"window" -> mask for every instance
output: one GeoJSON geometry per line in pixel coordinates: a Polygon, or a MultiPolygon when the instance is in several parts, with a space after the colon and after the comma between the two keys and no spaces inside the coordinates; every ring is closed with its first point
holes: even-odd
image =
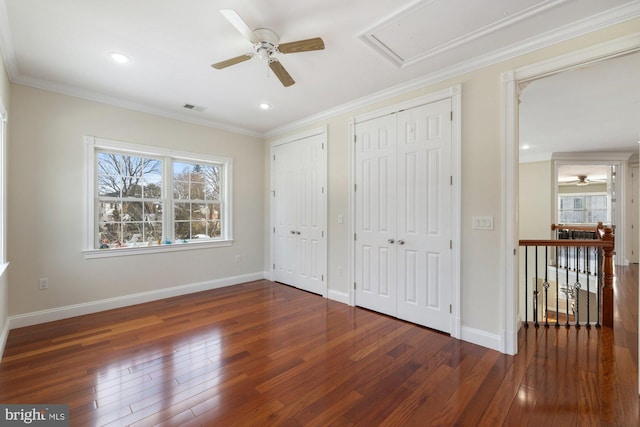
{"type": "Polygon", "coordinates": [[[562,224],[567,224],[586,223],[588,224],[600,222],[609,223],[608,212],[608,199],[606,194],[592,193],[590,194],[567,194],[559,196],[559,203],[558,222],[562,224]]]}
{"type": "Polygon", "coordinates": [[[7,114],[2,101],[0,98],[0,276],[3,274],[7,266],[6,247],[6,193],[6,152],[7,130],[7,114]]]}
{"type": "Polygon", "coordinates": [[[86,243],[85,254],[89,257],[111,256],[167,250],[193,249],[198,247],[231,245],[230,201],[231,175],[231,159],[180,152],[87,137],[87,183],[88,190],[86,243]]]}

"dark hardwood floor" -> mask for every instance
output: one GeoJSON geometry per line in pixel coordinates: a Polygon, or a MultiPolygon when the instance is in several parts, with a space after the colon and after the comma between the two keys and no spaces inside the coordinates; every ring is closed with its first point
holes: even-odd
{"type": "Polygon", "coordinates": [[[452,426],[636,426],[640,424],[638,389],[638,265],[617,270],[615,321],[614,329],[521,328],[519,354],[511,357],[407,323],[267,281],[259,281],[11,331],[0,367],[0,403],[64,403],[70,405],[71,425],[264,426],[377,426],[452,426]]]}

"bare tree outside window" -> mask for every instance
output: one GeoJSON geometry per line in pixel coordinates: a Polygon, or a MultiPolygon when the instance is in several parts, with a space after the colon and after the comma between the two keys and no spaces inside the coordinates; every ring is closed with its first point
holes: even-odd
{"type": "Polygon", "coordinates": [[[173,179],[174,217],[174,232],[177,239],[191,240],[198,239],[217,238],[221,236],[221,210],[220,189],[221,165],[215,165],[180,162],[175,161],[173,167],[174,175],[173,179]]]}
{"type": "Polygon", "coordinates": [[[125,246],[134,246],[148,242],[156,242],[162,239],[162,214],[163,210],[162,189],[162,160],[114,153],[99,152],[97,156],[98,212],[98,227],[99,236],[97,244],[99,248],[109,248],[125,246]]]}

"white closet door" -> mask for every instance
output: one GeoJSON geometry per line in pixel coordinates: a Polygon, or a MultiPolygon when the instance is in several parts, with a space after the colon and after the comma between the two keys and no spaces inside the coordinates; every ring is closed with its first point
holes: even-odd
{"type": "Polygon", "coordinates": [[[398,317],[416,323],[446,332],[450,332],[450,323],[451,249],[450,244],[452,238],[451,209],[452,139],[450,114],[452,102],[448,99],[398,113],[398,198],[397,245],[398,317]]]}
{"type": "Polygon", "coordinates": [[[273,150],[274,201],[274,280],[325,296],[327,295],[326,279],[326,190],[326,165],[325,136],[322,134],[276,146],[273,150]]]}
{"type": "Polygon", "coordinates": [[[298,150],[298,181],[292,184],[298,188],[297,203],[297,219],[296,236],[298,240],[298,287],[305,290],[326,296],[327,291],[325,278],[326,260],[325,238],[326,208],[325,181],[326,171],[325,142],[323,135],[316,135],[295,143],[298,150]]]}
{"type": "Polygon", "coordinates": [[[356,305],[394,316],[396,315],[396,211],[396,116],[392,115],[358,124],[356,128],[356,160],[355,169],[356,183],[355,256],[356,305]]]}
{"type": "Polygon", "coordinates": [[[446,332],[450,332],[450,304],[452,261],[451,245],[452,233],[452,154],[451,100],[447,99],[357,124],[355,150],[355,279],[356,283],[355,300],[357,305],[446,332]]]}
{"type": "Polygon", "coordinates": [[[298,270],[298,241],[296,233],[298,212],[297,198],[298,194],[296,184],[299,180],[298,159],[297,147],[287,144],[274,147],[274,166],[273,170],[274,178],[274,232],[274,280],[291,285],[297,284],[298,270]]]}

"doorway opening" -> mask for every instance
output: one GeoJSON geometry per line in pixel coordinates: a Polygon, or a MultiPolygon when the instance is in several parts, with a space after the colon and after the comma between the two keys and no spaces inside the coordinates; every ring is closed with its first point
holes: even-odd
{"type": "MultiPolygon", "coordinates": [[[[538,225],[526,231],[544,233],[543,237],[537,236],[530,238],[550,239],[550,225],[555,217],[554,177],[555,171],[550,160],[576,160],[578,150],[570,151],[568,135],[562,135],[557,132],[537,132],[541,139],[535,141],[527,140],[528,131],[536,128],[522,122],[522,116],[526,110],[523,99],[523,93],[535,94],[531,88],[542,82],[554,82],[546,78],[558,76],[566,77],[568,72],[580,73],[592,67],[601,66],[606,70],[615,60],[638,61],[640,57],[640,33],[608,42],[564,56],[509,72],[503,74],[504,115],[505,119],[503,128],[505,165],[503,187],[505,198],[505,208],[504,215],[506,226],[504,246],[505,324],[502,349],[507,354],[517,354],[517,337],[520,321],[518,290],[519,260],[518,241],[523,234],[521,227],[527,220],[527,211],[523,211],[520,197],[522,184],[534,181],[541,191],[537,192],[527,191],[527,196],[536,195],[541,202],[537,209],[543,214],[535,218],[538,225]],[[523,162],[530,170],[532,163],[539,167],[535,171],[541,179],[532,179],[523,172],[523,162]],[[548,142],[553,149],[536,151],[540,146],[537,141],[548,142]]],[[[637,153],[638,129],[628,143],[631,148],[614,146],[611,138],[601,138],[599,147],[587,149],[585,139],[577,142],[581,149],[579,158],[583,160],[600,161],[628,162],[628,152],[637,153]],[[622,153],[623,159],[615,158],[622,153]]],[[[570,101],[574,112],[580,112],[580,106],[595,104],[591,96],[571,98],[556,89],[554,105],[562,100],[570,101]]],[[[566,124],[569,120],[556,110],[554,117],[542,116],[544,126],[555,123],[566,124]]],[[[598,121],[603,131],[612,134],[612,130],[607,128],[609,121],[604,118],[598,121]]],[[[601,79],[586,88],[592,89],[604,86],[601,79]]],[[[627,188],[618,187],[619,196],[626,195],[627,188]]],[[[557,88],[562,89],[568,85],[562,81],[557,88]]],[[[553,112],[554,108],[547,106],[547,112],[553,112]]],[[[616,80],[617,76],[608,79],[616,80]]],[[[637,117],[633,122],[637,125],[637,117]]]]}

